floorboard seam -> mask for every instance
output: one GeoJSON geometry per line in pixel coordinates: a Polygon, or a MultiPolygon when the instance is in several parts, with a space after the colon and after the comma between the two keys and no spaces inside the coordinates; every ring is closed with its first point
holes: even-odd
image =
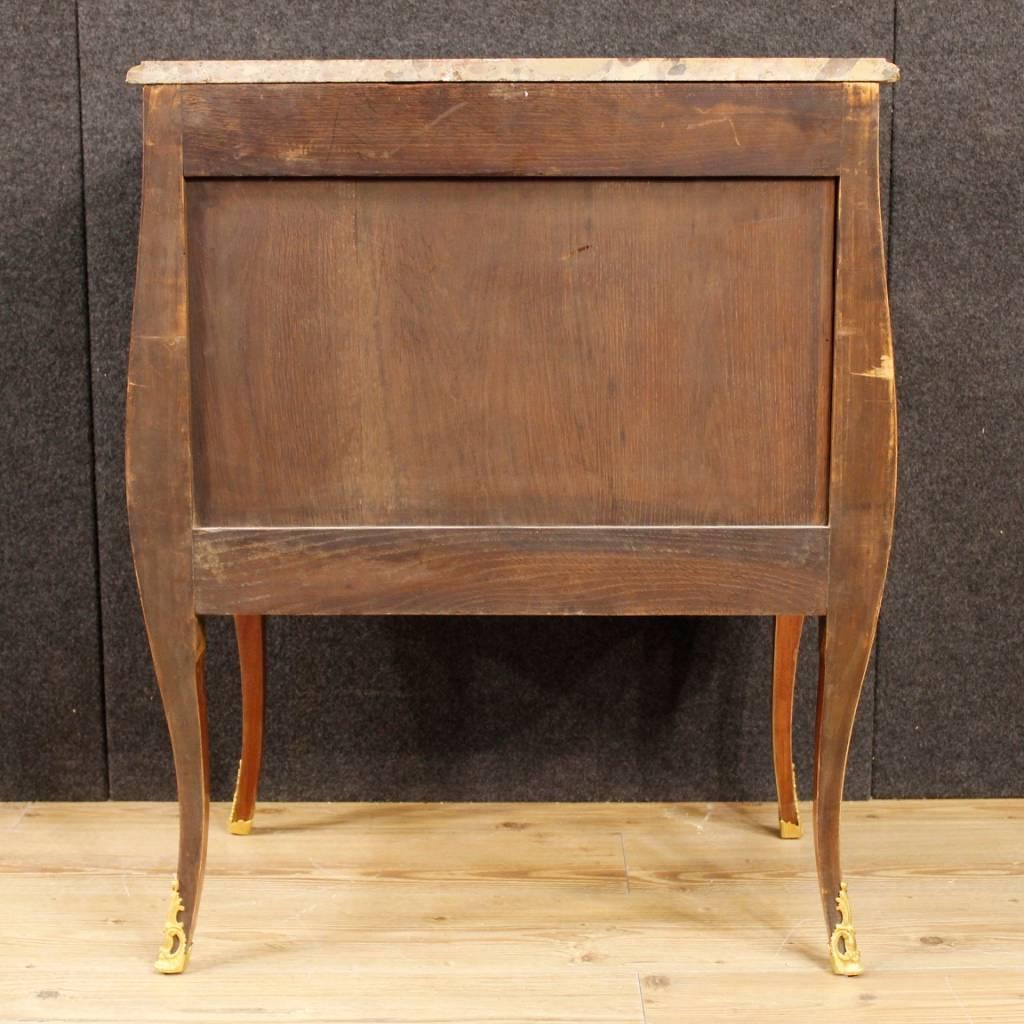
{"type": "Polygon", "coordinates": [[[643,1024],[647,1024],[646,1009],[642,981],[639,971],[636,975],[643,1024]]]}

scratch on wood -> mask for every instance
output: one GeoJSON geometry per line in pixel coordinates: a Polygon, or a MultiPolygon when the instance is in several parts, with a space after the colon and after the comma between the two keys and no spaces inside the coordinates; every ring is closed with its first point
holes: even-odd
{"type": "Polygon", "coordinates": [[[949,975],[945,973],[944,978],[946,988],[956,1001],[967,1017],[968,1024],[974,1024],[974,1018],[968,1006],[954,989],[951,982],[949,975]]]}
{"type": "Polygon", "coordinates": [[[709,126],[714,124],[727,123],[732,131],[735,144],[738,148],[742,148],[732,117],[719,117],[687,126],[688,131],[709,126]]]}
{"type": "Polygon", "coordinates": [[[894,379],[894,369],[892,357],[887,354],[883,354],[881,358],[878,366],[866,371],[855,371],[855,375],[865,377],[885,379],[891,381],[894,379]]]}
{"type": "Polygon", "coordinates": [[[385,158],[390,158],[408,145],[411,141],[428,132],[437,125],[467,105],[469,101],[463,101],[453,105],[444,111],[439,115],[416,131],[412,138],[407,140],[400,145],[390,150],[384,151],[382,155],[385,158]]]}
{"type": "Polygon", "coordinates": [[[560,260],[565,261],[573,258],[577,255],[591,249],[591,244],[586,244],[581,246],[580,246],[562,256],[560,260]]]}
{"type": "MultiPolygon", "coordinates": [[[[301,143],[295,146],[286,148],[281,152],[284,160],[291,161],[298,161],[306,158],[312,153],[312,147],[307,143],[301,143]]],[[[333,131],[331,142],[334,142],[333,131]]]]}

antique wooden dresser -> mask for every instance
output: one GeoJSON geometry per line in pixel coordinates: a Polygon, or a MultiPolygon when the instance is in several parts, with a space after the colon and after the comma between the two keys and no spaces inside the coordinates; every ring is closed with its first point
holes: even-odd
{"type": "Polygon", "coordinates": [[[127,397],[127,489],[132,545],[147,630],[172,741],[180,805],[180,857],[158,970],[181,972],[192,945],[203,878],[209,811],[202,616],[235,615],[244,677],[243,751],[231,829],[245,834],[252,822],[262,738],[262,616],[272,614],[611,614],[776,616],[775,759],[782,835],[799,834],[788,737],[795,653],[804,616],[822,617],[813,831],[831,967],[841,975],[862,970],[839,855],[839,814],[850,737],[881,600],[891,537],[896,467],[895,391],[879,200],[878,85],[898,78],[894,66],[877,59],[560,59],[556,60],[153,62],[132,69],[127,80],[145,86],[142,211],[127,397]]]}

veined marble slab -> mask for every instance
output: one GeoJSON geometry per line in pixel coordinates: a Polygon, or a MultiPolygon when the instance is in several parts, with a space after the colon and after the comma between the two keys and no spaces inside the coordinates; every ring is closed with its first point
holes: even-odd
{"type": "Polygon", "coordinates": [[[444,59],[173,61],[146,61],[128,70],[127,82],[133,84],[327,83],[534,82],[893,82],[899,79],[899,68],[882,58],[793,58],[500,58],[444,59]]]}

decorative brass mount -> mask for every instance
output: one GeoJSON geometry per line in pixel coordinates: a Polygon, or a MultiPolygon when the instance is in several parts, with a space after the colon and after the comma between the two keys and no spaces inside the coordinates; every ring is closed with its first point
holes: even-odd
{"type": "Polygon", "coordinates": [[[833,972],[838,975],[853,976],[861,974],[863,969],[857,944],[846,882],[842,882],[835,902],[840,919],[834,928],[829,941],[830,957],[833,972]]]}
{"type": "Polygon", "coordinates": [[[237,816],[237,811],[242,770],[242,762],[240,759],[236,779],[236,783],[228,827],[231,834],[238,835],[248,835],[252,829],[252,818],[246,819],[242,819],[237,816]]]}
{"type": "Polygon", "coordinates": [[[780,836],[784,839],[796,839],[802,837],[802,828],[799,815],[798,796],[795,764],[792,764],[791,773],[793,788],[793,801],[795,817],[795,822],[790,822],[780,817],[779,822],[780,836]]]}
{"type": "Polygon", "coordinates": [[[177,974],[183,972],[188,960],[189,946],[183,924],[179,919],[179,915],[184,913],[185,906],[180,896],[178,880],[176,876],[172,884],[167,919],[164,926],[164,938],[154,965],[157,971],[166,974],[177,974]]]}

